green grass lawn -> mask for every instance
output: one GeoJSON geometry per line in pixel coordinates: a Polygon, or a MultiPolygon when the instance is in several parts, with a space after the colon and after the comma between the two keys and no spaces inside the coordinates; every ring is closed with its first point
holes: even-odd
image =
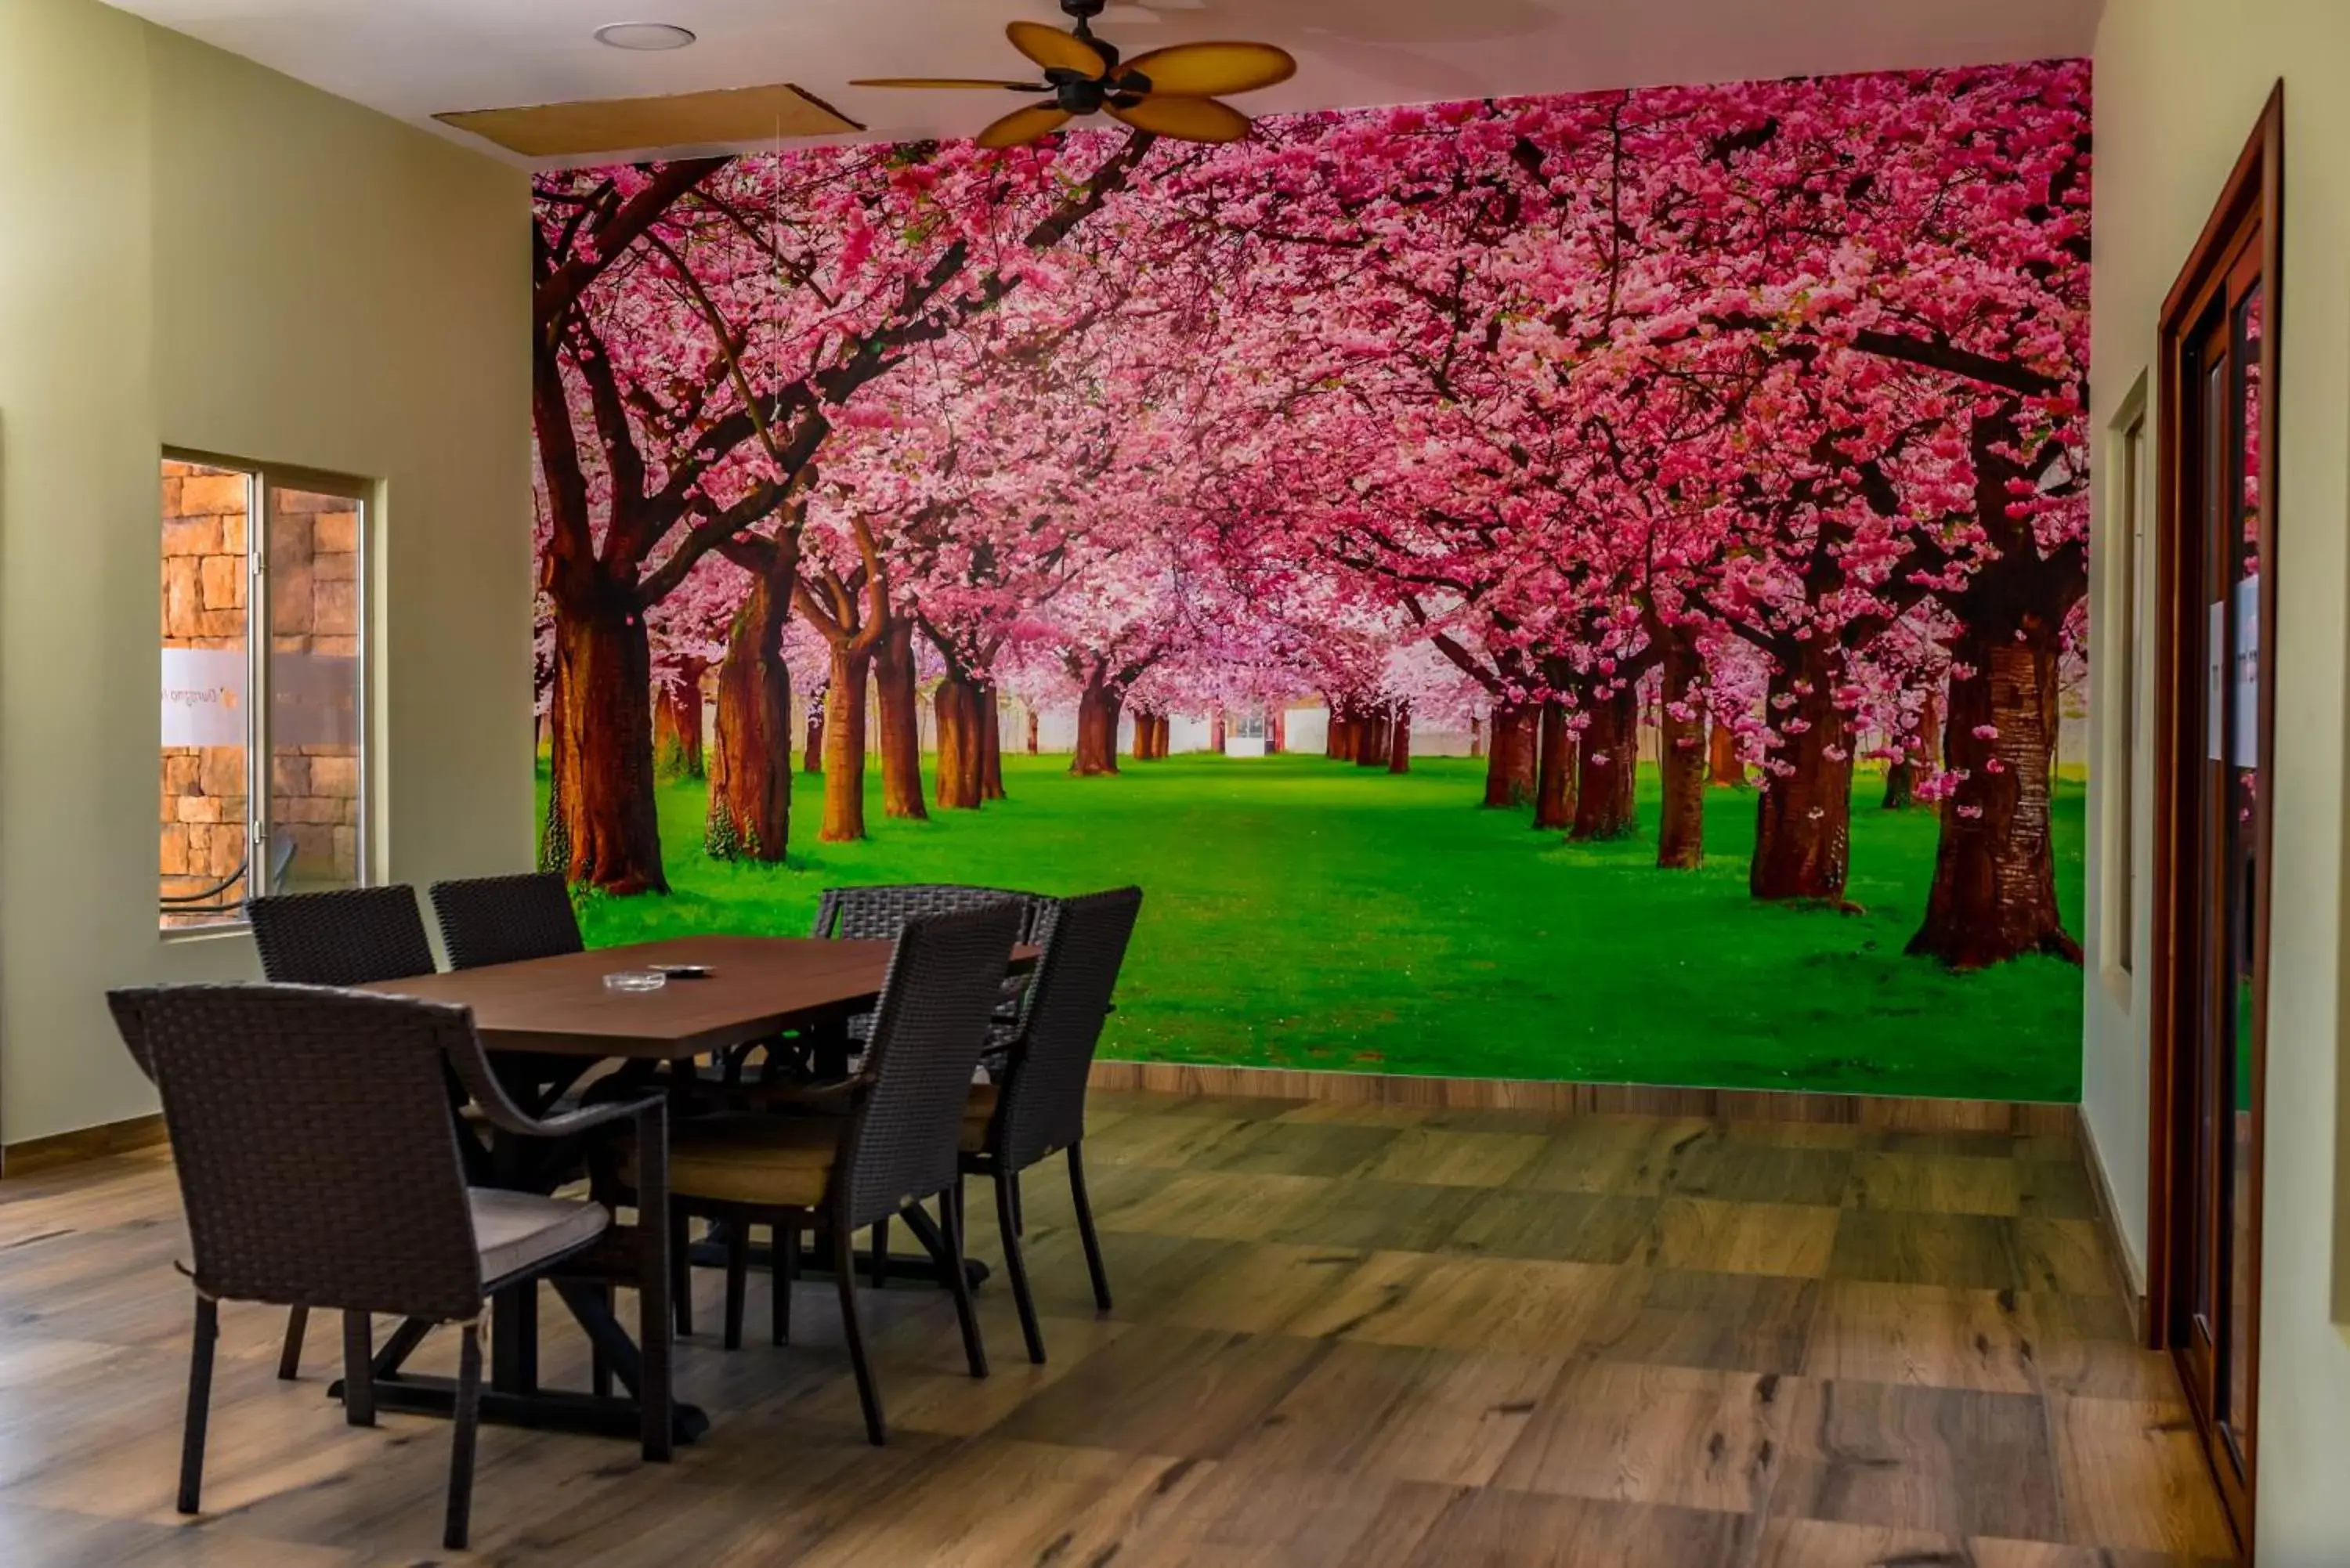
{"type": "MultiPolygon", "coordinates": [[[[2035,957],[1967,976],[1902,956],[1928,890],[1937,836],[1931,812],[1878,810],[1879,779],[1865,774],[1856,790],[1850,894],[1866,914],[1754,905],[1745,891],[1755,812],[1751,793],[1713,791],[1707,805],[1708,867],[1694,874],[1654,869],[1655,782],[1642,781],[1643,837],[1603,846],[1568,846],[1514,814],[1479,810],[1481,762],[1422,758],[1401,778],[1300,756],[1252,761],[1192,756],[1134,764],[1118,778],[1072,780],[1061,757],[1006,757],[1007,801],[915,824],[882,820],[873,772],[869,841],[840,846],[816,842],[821,782],[796,779],[793,852],[783,868],[713,863],[700,852],[705,795],[698,781],[662,786],[660,820],[673,894],[584,904],[589,941],[601,945],[693,931],[804,933],[827,884],[955,880],[1068,893],[1136,881],[1149,896],[1104,1050],[1114,1057],[1429,1074],[2066,1100],[2079,1096],[2080,971],[2035,957]]],[[[2069,929],[2079,929],[2084,786],[2066,780],[2054,807],[2061,893],[2069,929]]]]}

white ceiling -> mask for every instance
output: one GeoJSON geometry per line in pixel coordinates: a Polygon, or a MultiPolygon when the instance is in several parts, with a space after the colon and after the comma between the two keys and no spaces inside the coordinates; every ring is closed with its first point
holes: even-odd
{"type": "MultiPolygon", "coordinates": [[[[432,122],[433,112],[794,81],[886,139],[970,134],[1016,102],[1010,94],[884,91],[846,86],[856,76],[1014,74],[1021,64],[1002,36],[1008,19],[1065,22],[1054,0],[115,0],[121,7],[472,146],[484,145],[432,122]],[[672,54],[631,54],[596,44],[593,30],[614,21],[666,21],[693,29],[700,42],[672,54]]],[[[1300,58],[1294,80],[1242,100],[1250,112],[2012,60],[2088,53],[2103,0],[1115,0],[1096,28],[1128,53],[1188,39],[1243,37],[1279,43],[1300,58]]]]}

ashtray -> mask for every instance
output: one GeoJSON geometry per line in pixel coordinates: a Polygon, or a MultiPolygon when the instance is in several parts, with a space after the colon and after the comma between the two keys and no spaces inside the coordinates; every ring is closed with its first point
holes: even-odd
{"type": "Polygon", "coordinates": [[[612,971],[603,976],[603,985],[607,991],[627,992],[644,992],[660,990],[668,983],[668,976],[659,970],[612,971]]]}

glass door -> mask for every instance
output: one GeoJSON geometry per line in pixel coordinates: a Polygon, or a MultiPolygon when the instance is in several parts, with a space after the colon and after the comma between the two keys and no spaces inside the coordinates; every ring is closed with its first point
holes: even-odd
{"type": "Polygon", "coordinates": [[[2255,251],[2241,259],[2197,337],[2190,364],[2196,376],[2191,411],[2194,526],[2180,562],[2197,577],[2190,601],[2201,604],[2204,751],[2193,790],[2194,854],[2179,880],[2197,914],[2192,994],[2180,1080],[2188,1100],[2183,1250],[2189,1262],[2176,1349],[2220,1462],[2241,1481],[2248,1469],[2256,1212],[2252,1191],[2252,1087],[2260,1023],[2259,819],[2262,792],[2260,745],[2262,528],[2259,458],[2262,292],[2255,251]]]}
{"type": "Polygon", "coordinates": [[[2155,1011],[2151,1023],[2157,1132],[2149,1267],[2150,1337],[2173,1353],[2199,1436],[2241,1541],[2248,1548],[2256,1461],[2262,1138],[2271,827],[2268,771],[2273,741],[2275,527],[2268,493],[2273,476],[2274,228],[2282,116],[2274,100],[2165,309],[2160,602],[2164,634],[2156,672],[2161,708],[2156,779],[2155,1011]]]}

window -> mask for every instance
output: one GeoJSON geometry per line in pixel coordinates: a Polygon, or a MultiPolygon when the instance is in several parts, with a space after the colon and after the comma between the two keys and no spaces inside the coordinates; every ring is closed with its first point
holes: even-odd
{"type": "Polygon", "coordinates": [[[2146,644],[2147,534],[2153,498],[2152,446],[2146,409],[2147,380],[2143,376],[2124,401],[2122,412],[2108,429],[2106,477],[2110,500],[2105,515],[2107,553],[2099,613],[2112,635],[2097,648],[2098,702],[2106,718],[2096,765],[2103,778],[2100,893],[2103,964],[2107,972],[2126,979],[2137,970],[2138,912],[2142,906],[2137,835],[2138,743],[2143,729],[2139,691],[2147,668],[2146,644]]]}
{"type": "Polygon", "coordinates": [[[363,625],[368,486],[362,482],[168,453],[161,462],[161,541],[160,915],[164,930],[238,923],[251,896],[361,886],[367,877],[363,625]]]}
{"type": "Polygon", "coordinates": [[[2127,660],[2119,672],[2117,756],[2121,771],[2108,799],[2118,818],[2116,839],[2121,861],[2116,868],[2116,950],[2124,972],[2135,972],[2138,940],[2137,917],[2141,894],[2137,836],[2135,832],[2137,739],[2142,731],[2139,692],[2147,663],[2145,642],[2146,512],[2153,492],[2148,467],[2151,450],[2142,410],[2129,424],[2124,435],[2120,480],[2125,524],[2117,538],[2121,556],[2116,564],[2120,649],[2127,660]]]}

